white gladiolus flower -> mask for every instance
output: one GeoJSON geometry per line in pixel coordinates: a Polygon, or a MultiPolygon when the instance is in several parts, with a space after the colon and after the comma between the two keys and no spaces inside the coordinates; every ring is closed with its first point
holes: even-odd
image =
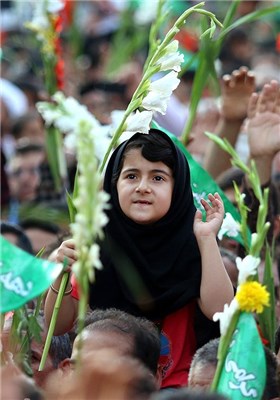
{"type": "Polygon", "coordinates": [[[142,106],[147,110],[156,111],[162,113],[160,114],[165,114],[166,112],[168,102],[172,93],[177,87],[179,85],[180,81],[177,76],[179,75],[174,71],[172,71],[163,77],[151,83],[148,92],[147,96],[142,100],[142,106]]]}
{"type": "Polygon", "coordinates": [[[85,125],[95,144],[95,154],[99,161],[103,159],[110,142],[109,132],[110,130],[110,126],[102,126],[99,122],[88,110],[85,106],[80,104],[77,100],[72,97],[65,98],[64,94],[61,92],[56,92],[52,98],[56,104],[54,104],[47,102],[38,102],[36,105],[38,110],[44,119],[47,125],[53,125],[66,135],[64,139],[64,144],[67,150],[74,151],[77,147],[77,135],[81,128],[81,125],[85,125]]]}
{"type": "Polygon", "coordinates": [[[67,134],[64,140],[64,145],[66,149],[67,152],[68,150],[74,153],[76,149],[76,135],[73,133],[67,134]]]}
{"type": "Polygon", "coordinates": [[[226,234],[231,237],[236,237],[240,231],[240,224],[234,220],[234,219],[230,213],[228,212],[227,212],[224,219],[221,227],[218,234],[218,239],[221,240],[225,234],[226,234]]]}
{"type": "Polygon", "coordinates": [[[253,234],[252,232],[251,239],[251,246],[255,246],[258,240],[258,235],[255,231],[253,234]]]}
{"type": "Polygon", "coordinates": [[[46,123],[46,125],[50,126],[52,124],[59,118],[60,118],[62,114],[58,107],[54,106],[54,105],[47,102],[37,102],[36,105],[38,111],[43,117],[46,123]]]}
{"type": "Polygon", "coordinates": [[[184,55],[178,52],[178,44],[179,44],[177,40],[173,40],[173,41],[169,43],[165,49],[164,54],[156,63],[156,65],[160,65],[160,70],[162,71],[173,70],[177,72],[181,71],[181,63],[183,63],[184,59],[184,55]]]}
{"type": "Polygon", "coordinates": [[[225,334],[230,324],[233,315],[238,309],[238,303],[236,299],[234,298],[230,304],[231,305],[225,304],[224,307],[224,311],[215,313],[213,317],[213,321],[215,322],[219,320],[220,322],[220,329],[221,335],[225,334]]]}
{"type": "Polygon", "coordinates": [[[257,267],[259,266],[260,262],[261,261],[259,257],[255,257],[251,255],[247,255],[243,260],[239,257],[236,258],[236,264],[237,268],[239,271],[238,280],[238,284],[241,284],[245,282],[249,276],[255,275],[257,271],[257,267]]]}
{"type": "Polygon", "coordinates": [[[79,126],[82,121],[87,121],[88,125],[92,127],[99,127],[100,123],[96,119],[87,109],[85,106],[80,104],[77,100],[72,97],[66,98],[62,92],[57,92],[51,97],[57,104],[53,104],[46,102],[38,102],[36,106],[38,110],[42,115],[48,126],[49,125],[53,124],[63,132],[66,133],[79,130],[79,126]]]}
{"type": "Polygon", "coordinates": [[[137,109],[136,113],[130,115],[127,119],[125,132],[134,133],[138,132],[143,133],[148,133],[150,124],[153,116],[153,112],[151,111],[145,111],[139,112],[137,109]]]}
{"type": "Polygon", "coordinates": [[[137,132],[148,134],[150,128],[150,124],[153,116],[153,112],[151,111],[145,111],[139,112],[137,109],[136,113],[131,114],[127,119],[126,123],[126,127],[119,140],[119,144],[120,143],[129,139],[137,132]]]}
{"type": "Polygon", "coordinates": [[[102,268],[101,262],[99,258],[99,247],[95,242],[97,238],[102,237],[104,225],[108,222],[108,218],[104,211],[108,206],[107,202],[109,198],[108,194],[100,190],[102,177],[98,171],[98,161],[96,155],[96,151],[95,138],[97,135],[94,128],[91,132],[88,121],[81,121],[77,135],[77,156],[79,169],[78,182],[78,196],[73,201],[77,211],[75,218],[75,222],[70,225],[78,256],[78,264],[74,266],[79,279],[79,273],[86,273],[90,281],[94,281],[94,268],[102,268]]]}
{"type": "Polygon", "coordinates": [[[91,247],[90,249],[89,256],[91,263],[96,269],[102,269],[102,264],[100,260],[100,247],[95,242],[91,247]]]}

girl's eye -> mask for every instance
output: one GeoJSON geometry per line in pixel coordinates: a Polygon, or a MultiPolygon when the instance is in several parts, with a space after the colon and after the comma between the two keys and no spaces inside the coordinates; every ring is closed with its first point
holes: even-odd
{"type": "Polygon", "coordinates": [[[131,179],[131,180],[135,179],[136,176],[133,174],[129,174],[128,176],[127,174],[127,179],[131,179]]]}
{"type": "Polygon", "coordinates": [[[156,176],[155,175],[154,180],[159,181],[165,180],[160,176],[156,176]]]}

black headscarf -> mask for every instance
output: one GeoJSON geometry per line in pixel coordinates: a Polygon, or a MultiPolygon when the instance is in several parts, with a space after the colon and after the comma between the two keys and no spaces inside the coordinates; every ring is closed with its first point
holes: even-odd
{"type": "Polygon", "coordinates": [[[195,209],[190,182],[190,173],[188,163],[184,155],[166,134],[158,130],[152,129],[149,133],[160,135],[168,142],[174,155],[174,186],[172,200],[170,208],[166,215],[158,221],[149,225],[143,225],[135,223],[124,214],[120,208],[116,186],[113,178],[119,168],[123,153],[128,143],[132,141],[141,134],[136,134],[130,139],[122,144],[115,150],[110,159],[106,170],[103,189],[111,195],[111,208],[108,213],[109,222],[105,228],[105,239],[101,245],[101,257],[104,267],[102,271],[98,271],[95,282],[91,288],[90,303],[91,307],[116,307],[137,315],[143,315],[149,318],[157,319],[165,316],[187,304],[190,300],[199,296],[201,273],[201,259],[197,243],[193,231],[193,224],[195,209]]]}

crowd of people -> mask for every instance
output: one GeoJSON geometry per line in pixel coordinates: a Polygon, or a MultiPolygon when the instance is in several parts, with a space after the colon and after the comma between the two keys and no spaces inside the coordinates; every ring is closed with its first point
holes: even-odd
{"type": "MultiPolygon", "coordinates": [[[[24,9],[15,1],[2,1],[1,106],[1,236],[27,253],[66,266],[44,295],[38,311],[36,298],[25,305],[25,315],[33,315],[35,310],[40,334],[28,338],[30,350],[20,359],[21,345],[13,340],[12,331],[16,323],[11,312],[6,314],[1,327],[1,399],[80,400],[84,399],[219,400],[230,398],[210,390],[218,360],[218,349],[221,335],[218,322],[213,322],[213,316],[233,300],[238,284],[237,258],[247,255],[241,243],[231,238],[217,239],[225,214],[223,201],[218,193],[209,193],[201,202],[203,213],[195,208],[189,163],[171,136],[180,138],[190,113],[190,102],[197,66],[194,61],[182,74],[179,85],[172,94],[165,114],[153,114],[158,128],[151,128],[148,135],[138,132],[117,146],[112,153],[105,169],[103,187],[110,197],[103,239],[99,243],[102,269],[96,270],[95,279],[89,286],[88,310],[82,332],[78,330],[79,286],[72,268],[78,256],[71,233],[66,192],[73,193],[77,168],[76,153],[65,146],[67,176],[62,186],[57,188],[47,151],[46,126],[36,107],[38,101],[49,99],[45,85],[40,52],[25,24],[31,18],[32,8],[27,1],[24,9]],[[62,279],[66,271],[69,275],[44,369],[39,372],[39,365],[62,279]],[[30,368],[23,367],[24,359],[30,368]]],[[[231,166],[231,156],[206,136],[205,131],[212,132],[232,145],[244,163],[254,160],[262,190],[269,188],[268,212],[266,219],[271,223],[258,272],[259,281],[263,282],[265,271],[265,246],[273,247],[272,267],[275,297],[275,344],[274,349],[259,327],[266,358],[266,382],[261,400],[275,400],[280,398],[280,89],[279,33],[280,11],[232,30],[226,37],[215,64],[220,91],[218,96],[210,82],[206,84],[186,148],[224,192],[228,199],[236,206],[235,185],[244,193],[248,214],[248,227],[255,233],[259,202],[244,171],[231,166]]],[[[124,1],[80,1],[65,1],[62,53],[64,61],[64,94],[75,98],[89,110],[102,125],[111,124],[112,111],[125,110],[140,80],[147,53],[149,27],[156,14],[143,23],[130,21],[133,16],[139,20],[153,11],[151,4],[141,13],[135,2],[124,1]],[[133,41],[135,33],[143,38],[143,43],[125,58],[126,44],[133,41]],[[123,41],[123,49],[115,49],[120,37],[123,41]],[[126,23],[128,27],[124,37],[119,35],[126,23]]],[[[198,21],[196,17],[177,34],[187,64],[192,55],[199,51],[198,21]]],[[[235,19],[275,4],[275,1],[240,1],[236,11],[235,19]]],[[[166,1],[170,8],[165,29],[186,9],[197,1],[166,1]]],[[[228,2],[206,1],[205,7],[223,19],[229,7],[228,2]]]]}

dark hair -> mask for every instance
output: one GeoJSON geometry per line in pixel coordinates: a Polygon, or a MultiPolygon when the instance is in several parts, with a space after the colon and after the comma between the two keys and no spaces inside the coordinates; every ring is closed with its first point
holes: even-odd
{"type": "Polygon", "coordinates": [[[114,82],[106,81],[92,81],[90,82],[85,84],[80,87],[79,92],[80,96],[83,96],[89,93],[96,91],[101,91],[105,93],[112,94],[117,94],[124,95],[126,89],[126,85],[124,84],[114,82]]]}
{"type": "Polygon", "coordinates": [[[44,150],[44,146],[40,144],[36,143],[32,143],[28,138],[25,142],[25,140],[21,142],[16,146],[15,151],[15,156],[29,154],[27,153],[34,152],[43,152],[44,150]]]}
{"type": "Polygon", "coordinates": [[[57,369],[59,367],[59,363],[65,359],[71,357],[72,349],[72,347],[69,334],[67,333],[62,335],[56,336],[52,336],[50,348],[50,356],[52,361],[53,367],[57,369]]]}
{"type": "Polygon", "coordinates": [[[41,118],[40,114],[37,111],[33,110],[35,111],[31,111],[21,116],[14,120],[11,129],[11,133],[15,138],[19,138],[20,137],[22,132],[25,128],[27,124],[33,121],[41,118]]]}
{"type": "MultiPolygon", "coordinates": [[[[279,395],[278,391],[277,380],[277,359],[274,353],[267,347],[263,346],[265,354],[266,364],[266,382],[262,398],[262,400],[269,400],[279,395]]],[[[207,365],[209,363],[215,366],[217,365],[217,357],[219,342],[219,338],[210,341],[202,347],[198,349],[193,358],[191,363],[189,377],[192,373],[197,364],[207,365]]]]}
{"type": "Polygon", "coordinates": [[[16,245],[23,250],[31,254],[33,254],[33,250],[32,245],[28,237],[25,233],[23,229],[19,226],[18,225],[7,222],[1,221],[0,224],[0,231],[3,236],[6,233],[14,234],[17,238],[17,242],[16,245]]]}
{"type": "Polygon", "coordinates": [[[130,150],[135,149],[141,149],[141,155],[147,160],[151,162],[157,162],[161,161],[166,165],[174,172],[174,156],[172,148],[167,140],[163,136],[158,134],[156,130],[151,129],[148,134],[138,133],[134,135],[132,139],[129,140],[125,148],[117,170],[113,177],[113,182],[116,183],[119,177],[124,161],[126,155],[130,150]]]}
{"type": "Polygon", "coordinates": [[[158,330],[154,323],[144,318],[136,317],[123,311],[113,308],[103,310],[101,309],[97,309],[90,313],[85,320],[85,329],[89,331],[97,330],[108,331],[114,331],[122,334],[127,335],[133,339],[133,356],[142,361],[147,368],[156,375],[160,353],[160,335],[158,330]]]}
{"type": "Polygon", "coordinates": [[[193,357],[190,368],[190,374],[191,376],[191,371],[195,368],[197,364],[201,364],[203,365],[211,363],[215,366],[216,366],[218,361],[217,359],[217,355],[219,344],[220,338],[216,338],[211,340],[207,343],[197,350],[193,357]]]}
{"type": "Polygon", "coordinates": [[[20,222],[20,226],[24,229],[36,228],[49,233],[55,234],[58,236],[61,232],[62,234],[62,230],[59,225],[55,224],[55,223],[43,220],[37,219],[27,219],[20,222]]]}
{"type": "Polygon", "coordinates": [[[240,187],[243,181],[244,176],[244,172],[241,170],[235,167],[231,167],[219,175],[216,180],[217,183],[223,191],[234,187],[232,182],[236,182],[236,184],[240,187]]]}

